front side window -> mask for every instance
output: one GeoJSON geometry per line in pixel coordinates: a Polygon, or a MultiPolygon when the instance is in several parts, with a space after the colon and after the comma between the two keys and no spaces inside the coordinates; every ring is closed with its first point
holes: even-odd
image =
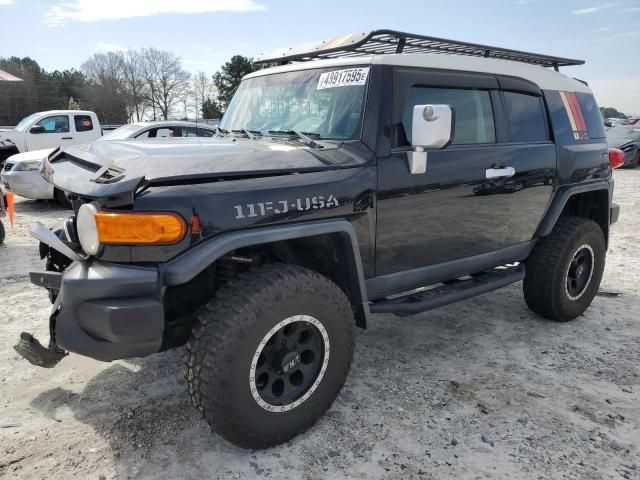
{"type": "Polygon", "coordinates": [[[197,136],[202,137],[212,137],[214,133],[214,130],[212,130],[204,128],[197,128],[197,136]]]}
{"type": "Polygon", "coordinates": [[[220,124],[220,129],[226,131],[237,131],[245,129],[267,135],[280,132],[299,131],[308,134],[313,134],[323,139],[349,140],[359,136],[367,78],[368,80],[369,67],[359,67],[314,69],[273,74],[255,77],[243,81],[233,98],[220,124]]]}
{"type": "Polygon", "coordinates": [[[38,122],[36,125],[44,127],[44,133],[65,133],[69,132],[69,118],[65,114],[60,116],[56,116],[48,117],[38,122]]]}
{"type": "MultiPolygon", "coordinates": [[[[489,91],[482,90],[437,88],[416,85],[410,88],[406,101],[402,123],[408,144],[411,144],[411,135],[413,107],[417,105],[434,104],[452,105],[455,115],[455,126],[452,144],[481,144],[496,143],[495,128],[489,91]]],[[[405,143],[402,138],[399,143],[405,143]]]]}
{"type": "Polygon", "coordinates": [[[512,142],[541,142],[549,140],[548,131],[543,104],[541,98],[537,96],[512,92],[504,92],[504,96],[506,104],[509,121],[512,142]]]}

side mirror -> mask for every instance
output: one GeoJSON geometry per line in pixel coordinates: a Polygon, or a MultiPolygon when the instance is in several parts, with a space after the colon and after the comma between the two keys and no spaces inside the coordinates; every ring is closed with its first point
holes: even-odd
{"type": "Polygon", "coordinates": [[[427,160],[427,149],[440,149],[445,147],[452,141],[454,130],[454,123],[455,115],[452,107],[448,105],[416,105],[413,110],[411,138],[412,149],[408,153],[408,157],[409,167],[411,174],[421,174],[426,172],[427,160]]]}
{"type": "Polygon", "coordinates": [[[41,134],[45,132],[44,126],[34,126],[28,131],[32,134],[41,134]]]}

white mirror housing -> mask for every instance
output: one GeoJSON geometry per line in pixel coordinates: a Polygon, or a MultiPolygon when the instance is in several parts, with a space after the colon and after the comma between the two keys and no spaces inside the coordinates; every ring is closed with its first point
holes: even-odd
{"type": "Polygon", "coordinates": [[[451,106],[447,105],[416,105],[413,110],[412,125],[412,145],[416,147],[421,147],[425,149],[439,149],[448,145],[452,139],[454,114],[451,106]]]}
{"type": "Polygon", "coordinates": [[[408,157],[409,167],[411,174],[426,173],[427,157],[426,149],[440,149],[445,147],[451,142],[454,132],[454,112],[452,107],[448,105],[416,105],[413,109],[411,137],[411,144],[413,149],[407,153],[408,157]]]}

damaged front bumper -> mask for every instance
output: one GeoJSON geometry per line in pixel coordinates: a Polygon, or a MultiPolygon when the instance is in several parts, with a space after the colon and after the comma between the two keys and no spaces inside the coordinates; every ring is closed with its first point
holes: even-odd
{"type": "Polygon", "coordinates": [[[51,340],[47,350],[34,339],[22,336],[21,341],[15,348],[25,358],[36,365],[45,366],[33,361],[34,351],[46,357],[42,362],[50,363],[50,352],[64,353],[62,349],[103,361],[146,356],[159,351],[162,344],[164,325],[163,291],[158,268],[114,264],[80,256],[55,234],[38,223],[32,230],[32,235],[71,259],[72,263],[61,273],[35,272],[30,274],[31,281],[35,284],[57,292],[49,321],[51,340]],[[22,353],[32,345],[30,356],[22,353]]]}

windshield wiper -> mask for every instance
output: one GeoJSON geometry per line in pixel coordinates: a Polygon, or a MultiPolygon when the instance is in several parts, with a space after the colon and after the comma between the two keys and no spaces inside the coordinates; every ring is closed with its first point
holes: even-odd
{"type": "Polygon", "coordinates": [[[233,133],[241,133],[245,134],[248,138],[252,140],[256,139],[256,135],[260,135],[263,133],[257,130],[250,130],[245,128],[241,128],[239,129],[232,130],[233,133]]]}
{"type": "Polygon", "coordinates": [[[321,135],[316,133],[310,132],[302,132],[295,130],[271,130],[267,133],[275,135],[282,135],[297,136],[303,143],[311,148],[323,148],[325,147],[314,140],[310,137],[313,136],[320,140],[321,135]]]}

